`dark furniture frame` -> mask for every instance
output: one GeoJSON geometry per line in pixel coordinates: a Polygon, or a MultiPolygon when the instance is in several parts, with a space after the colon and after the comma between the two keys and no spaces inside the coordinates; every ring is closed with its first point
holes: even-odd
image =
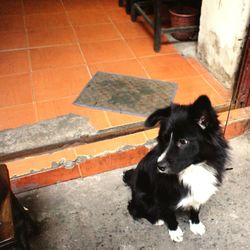
{"type": "Polygon", "coordinates": [[[34,233],[38,231],[37,225],[31,218],[28,213],[20,203],[14,194],[11,190],[10,186],[10,182],[8,170],[6,165],[0,164],[0,194],[1,199],[0,200],[0,249],[11,249],[30,250],[29,237],[30,233],[34,233]]]}
{"type": "MultiPolygon", "coordinates": [[[[147,0],[143,1],[139,0],[126,0],[126,7],[129,11],[129,13],[131,9],[131,19],[134,23],[137,19],[138,15],[142,15],[145,20],[154,31],[154,43],[153,47],[156,52],[159,52],[161,47],[161,35],[164,34],[169,34],[179,31],[177,32],[184,31],[196,31],[200,30],[198,25],[193,26],[175,27],[169,28],[165,28],[161,27],[161,9],[163,1],[170,4],[174,1],[172,0],[147,0]],[[151,4],[151,7],[153,4],[154,16],[154,20],[152,21],[147,14],[144,8],[148,8],[151,4]]],[[[120,6],[124,6],[123,5],[123,0],[119,0],[119,4],[122,3],[120,6]]]]}

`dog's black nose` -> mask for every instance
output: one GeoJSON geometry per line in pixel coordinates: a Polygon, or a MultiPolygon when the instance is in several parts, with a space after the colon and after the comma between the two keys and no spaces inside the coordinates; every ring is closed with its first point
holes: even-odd
{"type": "Polygon", "coordinates": [[[168,161],[159,161],[157,162],[158,166],[167,168],[168,166],[169,168],[169,164],[168,161]]]}
{"type": "Polygon", "coordinates": [[[158,166],[157,165],[158,169],[162,172],[164,172],[168,169],[169,165],[168,162],[164,161],[161,161],[157,162],[158,166]]]}
{"type": "Polygon", "coordinates": [[[158,164],[158,169],[162,172],[164,172],[166,169],[166,167],[160,166],[158,164]]]}

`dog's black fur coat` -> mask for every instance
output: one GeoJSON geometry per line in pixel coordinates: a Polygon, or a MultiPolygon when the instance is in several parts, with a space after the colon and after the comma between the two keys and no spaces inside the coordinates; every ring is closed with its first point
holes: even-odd
{"type": "MultiPolygon", "coordinates": [[[[123,178],[124,182],[131,188],[132,194],[132,198],[128,205],[128,210],[134,219],[145,218],[152,223],[156,223],[159,219],[164,221],[167,225],[169,229],[175,231],[178,227],[178,223],[175,216],[175,212],[180,201],[192,193],[192,184],[184,185],[180,178],[180,174],[191,166],[204,166],[208,173],[213,174],[215,181],[214,186],[218,186],[221,184],[227,158],[227,152],[228,146],[222,134],[219,122],[215,111],[212,107],[208,96],[200,96],[192,105],[182,105],[174,104],[169,107],[158,110],[149,116],[145,122],[145,127],[153,127],[156,123],[160,122],[160,128],[156,146],[142,159],[136,168],[125,171],[123,178]],[[198,165],[203,163],[206,165],[198,165]]],[[[194,224],[199,224],[199,213],[200,207],[204,202],[200,204],[192,205],[183,208],[190,211],[190,221],[194,224]]]]}

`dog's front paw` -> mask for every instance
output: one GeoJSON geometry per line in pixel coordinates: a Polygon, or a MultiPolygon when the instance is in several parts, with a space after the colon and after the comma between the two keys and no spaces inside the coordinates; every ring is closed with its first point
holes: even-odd
{"type": "Polygon", "coordinates": [[[159,226],[161,226],[165,224],[166,223],[162,220],[158,220],[154,225],[159,226]]]}
{"type": "Polygon", "coordinates": [[[200,222],[198,224],[194,224],[190,221],[192,220],[189,220],[190,225],[190,229],[194,234],[198,234],[202,236],[205,232],[206,230],[204,224],[200,222]]]}
{"type": "Polygon", "coordinates": [[[178,226],[176,230],[169,230],[169,233],[171,240],[177,242],[181,242],[183,239],[183,233],[181,229],[180,230],[180,226],[179,228],[178,226]]]}

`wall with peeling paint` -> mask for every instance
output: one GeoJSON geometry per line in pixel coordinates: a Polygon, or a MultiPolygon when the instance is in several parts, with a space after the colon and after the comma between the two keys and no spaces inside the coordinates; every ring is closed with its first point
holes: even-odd
{"type": "Polygon", "coordinates": [[[200,59],[214,75],[217,79],[223,83],[226,87],[231,88],[233,86],[238,68],[242,50],[246,36],[250,18],[250,0],[203,0],[201,9],[200,30],[198,40],[198,54],[200,59]]]}

